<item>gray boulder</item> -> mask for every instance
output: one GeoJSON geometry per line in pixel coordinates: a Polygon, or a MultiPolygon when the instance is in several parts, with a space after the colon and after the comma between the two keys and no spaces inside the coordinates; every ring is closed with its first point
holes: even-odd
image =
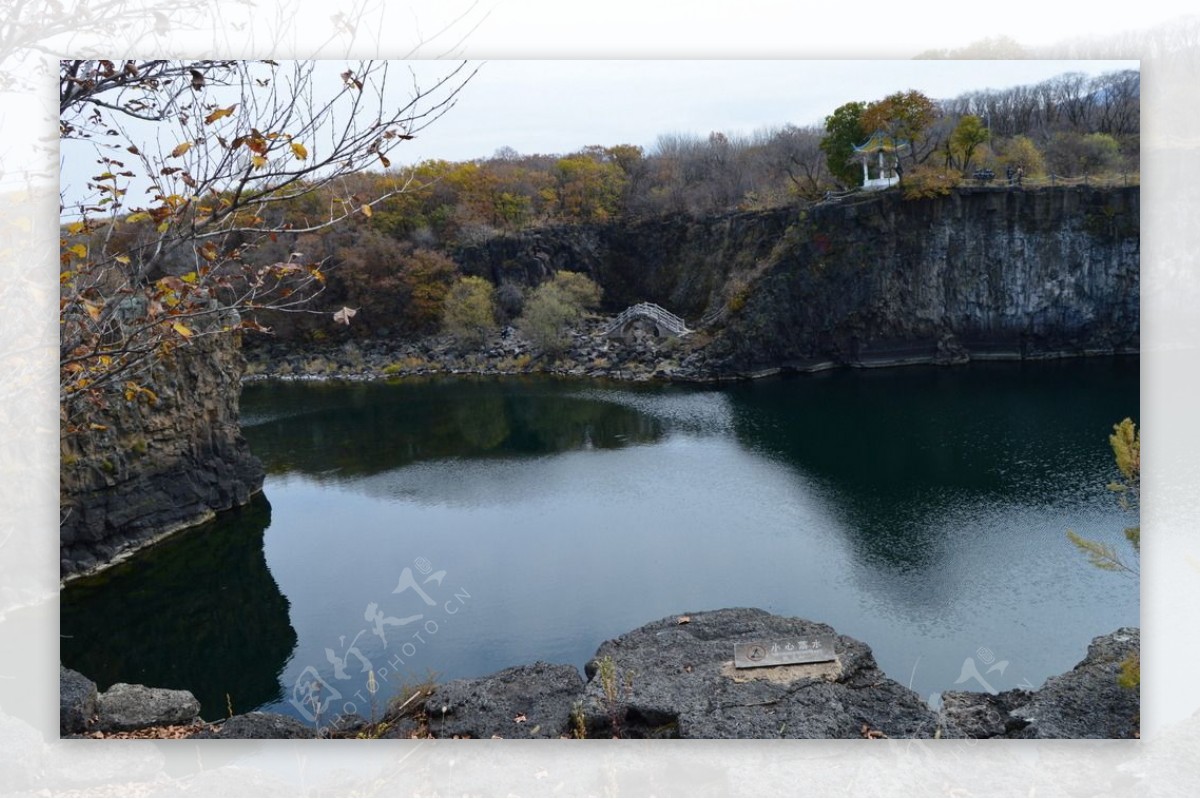
{"type": "Polygon", "coordinates": [[[1031,694],[1028,702],[1019,704],[1012,709],[1011,715],[1029,722],[1014,738],[1136,738],[1140,723],[1140,688],[1123,688],[1118,682],[1121,664],[1127,657],[1140,651],[1140,631],[1136,628],[1121,628],[1113,633],[1093,639],[1086,656],[1072,671],[1049,678],[1041,688],[1031,694]]]}
{"type": "Polygon", "coordinates": [[[317,737],[315,730],[294,718],[280,714],[256,711],[245,714],[232,716],[223,722],[214,730],[197,733],[193,738],[233,739],[304,739],[317,737]]]}
{"type": "Polygon", "coordinates": [[[97,705],[97,719],[92,728],[103,732],[126,731],[158,726],[189,724],[196,720],[201,706],[190,691],[148,687],[123,683],[117,683],[99,695],[97,705]]]}
{"type": "Polygon", "coordinates": [[[714,738],[794,738],[933,737],[937,717],[916,693],[888,678],[879,669],[868,646],[854,639],[837,634],[831,627],[802,619],[774,616],[762,610],[742,608],[673,616],[647,625],[603,644],[586,670],[590,680],[585,690],[583,710],[588,733],[596,736],[714,738]],[[732,668],[734,644],[759,639],[806,638],[819,635],[835,637],[835,662],[740,670],[732,668]],[[612,669],[600,667],[605,658],[611,658],[612,669]]]}
{"type": "Polygon", "coordinates": [[[477,680],[455,680],[438,687],[425,703],[429,731],[434,737],[507,738],[556,738],[569,733],[572,708],[581,698],[584,682],[575,666],[539,663],[511,668],[477,680]]]}
{"type": "Polygon", "coordinates": [[[1051,677],[1036,691],[1012,690],[993,695],[974,692],[946,692],[939,717],[943,738],[1037,738],[1041,739],[1132,738],[1138,736],[1140,693],[1139,688],[1123,688],[1118,682],[1122,661],[1140,651],[1140,634],[1137,628],[1121,628],[1113,633],[1093,639],[1085,658],[1069,672],[1051,677]]]}
{"type": "Polygon", "coordinates": [[[60,735],[64,736],[85,732],[97,712],[97,685],[79,673],[60,665],[60,735]]]}

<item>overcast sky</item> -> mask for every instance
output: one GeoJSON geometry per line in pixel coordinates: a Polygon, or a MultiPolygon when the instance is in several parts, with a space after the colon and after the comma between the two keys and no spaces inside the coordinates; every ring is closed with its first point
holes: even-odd
{"type": "Polygon", "coordinates": [[[817,124],[839,105],[852,100],[872,101],[895,91],[917,89],[936,99],[950,98],[967,91],[1032,83],[1073,70],[1093,75],[1138,66],[1137,61],[920,61],[824,60],[754,61],[609,61],[491,61],[483,63],[478,75],[465,88],[457,107],[419,138],[395,150],[393,163],[412,163],[429,158],[461,160],[491,156],[498,147],[509,146],[522,153],[567,153],[591,144],[608,145],[627,143],[650,147],[661,133],[707,134],[712,131],[747,134],[764,127],[817,124]]]}
{"type": "MultiPolygon", "coordinates": [[[[1073,70],[1093,75],[1139,66],[1137,61],[755,60],[567,60],[495,60],[477,63],[478,73],[463,89],[456,107],[413,140],[401,144],[389,154],[394,170],[428,159],[465,160],[490,157],[502,146],[524,153],[565,154],[589,145],[637,144],[651,150],[659,136],[668,132],[706,136],[714,130],[733,135],[789,124],[818,124],[839,105],[854,100],[871,101],[897,91],[916,89],[935,99],[947,99],[968,91],[1031,84],[1073,70]]],[[[83,197],[83,186],[97,168],[91,145],[63,142],[61,186],[68,208],[83,197]]],[[[398,106],[406,103],[414,83],[426,88],[453,66],[445,61],[393,62],[388,94],[398,106]]],[[[318,96],[322,85],[340,87],[345,61],[323,62],[315,76],[318,96]]],[[[163,151],[171,150],[179,136],[160,126],[145,126],[146,135],[168,136],[163,151]]],[[[138,187],[130,187],[127,207],[140,206],[138,187]]]]}

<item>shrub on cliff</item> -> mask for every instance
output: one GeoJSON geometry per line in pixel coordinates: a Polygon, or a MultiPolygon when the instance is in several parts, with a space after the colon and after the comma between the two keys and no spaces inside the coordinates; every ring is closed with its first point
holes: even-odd
{"type": "Polygon", "coordinates": [[[960,183],[961,177],[955,170],[948,168],[927,163],[914,168],[905,174],[901,185],[905,199],[919,199],[947,195],[960,183]]]}
{"type": "Polygon", "coordinates": [[[554,278],[538,287],[527,300],[517,326],[533,345],[548,354],[557,354],[562,352],[570,342],[571,328],[579,323],[583,316],[585,307],[594,307],[600,300],[600,288],[592,281],[581,273],[559,272],[554,278]]]}
{"type": "Polygon", "coordinates": [[[445,299],[442,320],[443,330],[452,335],[464,347],[479,348],[495,328],[495,305],[493,299],[493,286],[483,278],[473,276],[461,278],[451,287],[445,299]]]}
{"type": "Polygon", "coordinates": [[[1019,135],[1011,138],[1003,145],[999,162],[1002,166],[1022,169],[1026,178],[1040,176],[1045,173],[1045,160],[1041,151],[1029,137],[1023,135],[1019,135]]]}

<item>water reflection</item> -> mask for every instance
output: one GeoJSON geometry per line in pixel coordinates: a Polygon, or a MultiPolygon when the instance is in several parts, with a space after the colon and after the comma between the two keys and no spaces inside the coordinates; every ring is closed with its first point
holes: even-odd
{"type": "Polygon", "coordinates": [[[581,449],[608,449],[658,441],[665,433],[662,421],[617,403],[585,398],[563,401],[569,386],[545,380],[438,378],[393,385],[367,384],[333,385],[261,384],[249,386],[243,393],[244,426],[251,431],[254,450],[272,474],[299,472],[325,482],[376,474],[421,461],[541,455],[581,449]]]}
{"type": "Polygon", "coordinates": [[[948,528],[930,521],[984,505],[1054,505],[1067,493],[1079,504],[1110,502],[1104,485],[1110,477],[1097,468],[1097,452],[1103,457],[1111,424],[1138,411],[1137,360],[1127,358],[1095,363],[978,364],[966,369],[915,368],[833,373],[789,380],[739,386],[730,391],[736,410],[736,434],[750,449],[777,457],[841,495],[838,504],[853,545],[862,562],[903,571],[943,566],[948,528]]]}
{"type": "Polygon", "coordinates": [[[1063,538],[1067,526],[1119,543],[1126,522],[1103,487],[1113,470],[1105,436],[1115,420],[1138,413],[1137,360],[849,372],[714,388],[607,385],[557,380],[438,379],[389,385],[253,385],[242,396],[247,439],[271,471],[265,489],[276,508],[265,536],[265,506],[255,528],[181,538],[178,562],[152,554],[133,575],[64,594],[64,632],[82,631],[74,657],[96,651],[95,677],[189,686],[222,710],[231,675],[256,681],[236,691],[283,712],[293,712],[285,695],[309,667],[351,697],[362,685],[340,680],[328,657],[355,640],[375,666],[404,656],[397,670],[418,678],[431,668],[443,679],[478,676],[534,659],[583,665],[601,642],[655,618],[695,610],[745,605],[819,620],[870,643],[884,671],[924,693],[951,688],[965,658],[983,644],[1014,664],[997,688],[1040,680],[1075,665],[1091,637],[1137,621],[1137,585],[1087,567],[1063,538]],[[405,653],[399,628],[386,644],[368,631],[370,604],[396,618],[443,611],[392,591],[402,570],[425,562],[448,572],[438,603],[464,590],[471,598],[458,613],[432,616],[437,633],[405,653]],[[156,652],[166,662],[153,677],[141,661],[156,652]],[[194,629],[204,629],[209,661],[199,659],[194,629]],[[232,623],[253,606],[252,634],[232,623]],[[204,603],[215,603],[218,622],[203,619],[204,603]],[[170,670],[194,662],[186,677],[170,670]],[[253,647],[254,664],[237,663],[253,647]],[[215,635],[233,624],[228,641],[215,635]]]}
{"type": "Polygon", "coordinates": [[[289,619],[289,605],[267,567],[262,537],[271,520],[271,506],[260,495],[244,508],[224,515],[216,521],[176,535],[103,573],[71,583],[61,595],[61,662],[95,680],[102,690],[116,681],[190,689],[201,703],[204,718],[224,718],[229,703],[239,713],[279,700],[281,694],[279,676],[298,639],[289,619]]]}

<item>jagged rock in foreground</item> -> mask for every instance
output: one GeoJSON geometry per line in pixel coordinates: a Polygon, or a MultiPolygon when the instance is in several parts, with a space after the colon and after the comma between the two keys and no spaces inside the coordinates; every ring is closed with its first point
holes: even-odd
{"type": "Polygon", "coordinates": [[[194,738],[233,739],[304,739],[316,737],[316,731],[299,720],[279,714],[254,711],[250,713],[233,716],[221,723],[215,731],[198,733],[194,738]]]}
{"type": "MultiPolygon", "coordinates": [[[[667,617],[603,643],[586,667],[586,683],[574,666],[538,663],[506,669],[480,679],[451,681],[439,687],[424,701],[425,720],[402,719],[383,732],[382,737],[543,738],[571,737],[796,738],[1129,738],[1138,736],[1139,692],[1117,684],[1122,662],[1140,649],[1139,630],[1127,627],[1094,639],[1084,660],[1068,673],[1052,677],[1037,691],[1014,690],[998,694],[946,692],[941,710],[936,713],[914,692],[883,674],[868,646],[825,625],[797,618],[775,616],[759,609],[737,608],[667,617]],[[835,661],[752,669],[733,669],[734,644],[757,640],[808,639],[818,636],[833,637],[835,661]]],[[[89,708],[89,680],[67,669],[60,669],[62,730],[64,737],[87,731],[124,730],[195,722],[198,705],[190,693],[117,684],[94,700],[95,716],[89,708]]],[[[225,720],[192,736],[208,738],[314,738],[318,731],[293,718],[273,713],[253,712],[225,720]]],[[[357,716],[338,728],[351,734],[365,725],[357,716]]]]}
{"type": "Polygon", "coordinates": [[[727,609],[665,618],[604,643],[586,669],[591,678],[586,689],[584,709],[590,734],[618,734],[624,737],[747,738],[857,738],[880,733],[890,737],[933,737],[937,717],[916,693],[887,677],[878,667],[868,646],[825,625],[801,619],[775,616],[758,609],[727,609]],[[734,671],[732,663],[734,644],[755,639],[809,638],[829,634],[835,637],[836,662],[734,671]],[[606,686],[599,667],[604,658],[611,658],[614,674],[606,686]],[[610,697],[615,686],[615,703],[610,697]]]}
{"type": "Polygon", "coordinates": [[[67,735],[85,732],[96,714],[98,693],[96,684],[77,672],[60,665],[60,735],[67,735]]]}
{"type": "Polygon", "coordinates": [[[1012,690],[993,695],[971,692],[946,692],[939,719],[943,737],[974,738],[1135,738],[1139,729],[1140,692],[1138,688],[1125,688],[1118,684],[1122,661],[1140,651],[1140,631],[1135,628],[1121,628],[1113,633],[1093,639],[1086,656],[1072,671],[1049,678],[1037,691],[1012,690]]]}
{"type": "Polygon", "coordinates": [[[200,704],[191,692],[123,683],[117,683],[99,695],[97,702],[97,718],[90,728],[102,732],[130,731],[149,727],[190,724],[197,719],[200,709],[200,704]]]}
{"type": "Polygon", "coordinates": [[[430,732],[438,738],[462,737],[487,738],[494,736],[509,738],[559,737],[568,733],[572,709],[583,693],[584,682],[575,666],[539,663],[511,668],[477,680],[456,680],[438,687],[425,704],[430,732]]]}

